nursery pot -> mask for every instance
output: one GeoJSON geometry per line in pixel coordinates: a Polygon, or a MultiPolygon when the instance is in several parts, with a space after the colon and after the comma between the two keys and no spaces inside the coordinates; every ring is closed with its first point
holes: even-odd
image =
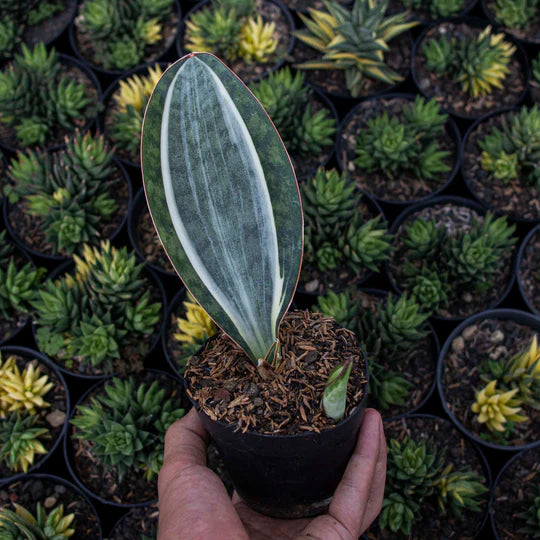
{"type": "Polygon", "coordinates": [[[535,308],[529,298],[525,292],[522,279],[521,272],[521,264],[527,247],[534,235],[540,232],[540,223],[530,231],[525,238],[521,244],[516,258],[515,271],[516,279],[520,293],[528,309],[533,313],[540,316],[540,314],[535,308]]]}
{"type": "MultiPolygon", "coordinates": [[[[361,401],[349,416],[333,427],[317,433],[312,432],[289,435],[284,434],[268,435],[250,431],[243,433],[234,425],[212,419],[201,410],[199,404],[187,393],[188,397],[197,411],[204,427],[208,431],[215,443],[236,490],[245,503],[256,511],[272,517],[292,519],[316,515],[326,511],[355,447],[365,410],[368,392],[366,383],[364,394],[361,401]]],[[[366,361],[366,380],[369,378],[366,361]]],[[[195,354],[201,354],[203,347],[195,354]]],[[[186,379],[186,389],[190,388],[186,379]]]]}

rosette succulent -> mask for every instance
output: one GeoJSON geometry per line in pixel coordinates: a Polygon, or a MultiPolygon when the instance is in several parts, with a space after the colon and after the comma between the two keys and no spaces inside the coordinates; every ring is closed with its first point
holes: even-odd
{"type": "Polygon", "coordinates": [[[496,0],[495,5],[494,14],[498,22],[511,29],[521,29],[526,27],[532,21],[537,20],[540,14],[540,3],[536,0],[496,0]]]}

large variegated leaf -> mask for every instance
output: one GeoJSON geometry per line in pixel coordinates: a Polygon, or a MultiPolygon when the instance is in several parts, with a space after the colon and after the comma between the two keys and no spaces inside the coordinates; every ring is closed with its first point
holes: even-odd
{"type": "Polygon", "coordinates": [[[152,217],[162,242],[176,270],[196,299],[220,327],[234,339],[255,361],[264,357],[276,340],[278,326],[292,298],[300,269],[302,253],[302,216],[298,187],[290,161],[277,132],[263,108],[239,78],[212,54],[196,53],[180,59],[166,71],[157,85],[147,107],[142,136],[142,164],[145,189],[152,217]]]}

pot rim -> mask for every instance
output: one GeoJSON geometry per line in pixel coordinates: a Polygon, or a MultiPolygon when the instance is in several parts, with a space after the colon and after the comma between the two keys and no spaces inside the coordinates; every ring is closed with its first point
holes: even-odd
{"type": "Polygon", "coordinates": [[[540,223],[531,229],[522,241],[517,254],[515,262],[515,270],[516,280],[520,294],[529,310],[536,316],[540,316],[540,311],[535,310],[529,298],[525,293],[521,275],[521,264],[527,247],[530,241],[535,234],[540,232],[540,223]]]}

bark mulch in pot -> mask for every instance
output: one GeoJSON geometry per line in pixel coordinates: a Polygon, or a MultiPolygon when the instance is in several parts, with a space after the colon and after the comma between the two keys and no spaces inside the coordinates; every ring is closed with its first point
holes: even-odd
{"type": "Polygon", "coordinates": [[[540,220],[540,190],[535,186],[526,186],[518,179],[506,182],[498,178],[491,172],[486,170],[482,167],[481,160],[482,151],[478,143],[491,133],[494,128],[502,129],[502,117],[519,114],[518,110],[510,113],[492,116],[477,124],[469,133],[464,146],[463,157],[463,173],[467,183],[475,196],[485,206],[499,213],[503,213],[515,219],[533,221],[540,220]]]}
{"type": "Polygon", "coordinates": [[[488,385],[480,376],[480,366],[489,360],[508,359],[527,348],[536,332],[533,328],[517,323],[510,319],[501,319],[487,318],[473,323],[465,328],[452,342],[444,359],[441,382],[444,389],[444,399],[451,412],[465,428],[478,437],[491,443],[512,447],[518,447],[538,440],[540,436],[540,411],[524,406],[520,414],[529,417],[529,421],[515,423],[515,429],[506,441],[501,436],[497,436],[484,425],[478,423],[471,407],[475,401],[475,393],[488,385]]]}
{"type": "MultiPolygon", "coordinates": [[[[453,471],[468,469],[486,479],[486,488],[490,483],[489,473],[484,466],[485,462],[474,446],[454,427],[447,421],[440,418],[418,415],[408,416],[393,421],[385,422],[384,427],[387,443],[392,439],[403,441],[405,437],[417,441],[429,441],[433,443],[439,453],[444,451],[445,461],[454,464],[453,471]]],[[[410,538],[416,540],[431,540],[435,538],[442,540],[466,540],[474,538],[482,527],[488,507],[489,491],[483,495],[480,512],[473,512],[463,507],[461,520],[450,515],[442,515],[435,495],[424,499],[420,512],[414,519],[410,538]]],[[[378,530],[376,523],[368,530],[367,535],[370,540],[391,540],[401,536],[388,530],[378,530]]]]}
{"type": "Polygon", "coordinates": [[[362,400],[366,390],[366,369],[364,356],[357,340],[352,332],[341,327],[333,320],[317,313],[294,311],[286,314],[279,329],[282,359],[278,368],[267,381],[261,378],[256,367],[242,350],[222,333],[207,342],[203,351],[190,359],[185,375],[189,395],[212,420],[219,420],[235,426],[241,431],[274,434],[295,434],[321,431],[333,427],[337,422],[327,417],[321,409],[321,398],[329,375],[332,369],[349,358],[353,358],[353,367],[348,385],[346,419],[362,400]]]}
{"type": "Polygon", "coordinates": [[[491,505],[491,511],[492,523],[496,532],[501,540],[516,540],[525,538],[525,534],[516,532],[524,526],[523,520],[516,517],[528,509],[528,502],[537,494],[540,483],[540,448],[533,448],[519,454],[509,462],[501,472],[494,487],[491,505]]]}
{"type": "Polygon", "coordinates": [[[537,227],[528,241],[524,250],[518,271],[521,284],[522,291],[530,305],[537,314],[540,314],[540,228],[537,227]]]}
{"type": "Polygon", "coordinates": [[[94,510],[83,496],[72,487],[60,482],[60,477],[57,482],[53,476],[32,475],[27,478],[13,483],[6,487],[0,489],[0,506],[13,510],[13,502],[23,506],[35,515],[37,502],[41,502],[47,511],[49,511],[63,503],[65,516],[74,512],[75,518],[70,527],[75,529],[74,539],[97,540],[101,539],[101,532],[98,517],[94,510]]]}
{"type": "MultiPolygon", "coordinates": [[[[409,216],[400,226],[396,232],[393,243],[396,249],[390,254],[389,265],[390,274],[396,285],[401,291],[405,290],[407,278],[404,273],[407,249],[402,240],[407,225],[422,217],[427,221],[434,220],[438,227],[444,226],[450,233],[470,230],[473,219],[480,223],[484,220],[483,216],[471,208],[450,203],[429,206],[409,216]]],[[[493,277],[493,286],[485,291],[470,290],[465,292],[460,290],[452,291],[448,294],[448,305],[438,309],[435,315],[444,318],[462,318],[495,306],[502,298],[512,278],[512,261],[514,249],[510,254],[502,258],[493,277]]]]}
{"type": "Polygon", "coordinates": [[[348,119],[347,124],[341,127],[338,148],[340,165],[357,184],[362,189],[381,200],[407,202],[427,197],[435,192],[439,191],[447,182],[457,162],[458,149],[449,123],[445,123],[445,133],[441,134],[438,143],[438,150],[451,153],[443,160],[450,170],[445,173],[439,173],[438,177],[432,180],[416,178],[410,173],[397,174],[394,178],[390,178],[381,171],[370,173],[355,164],[356,154],[355,150],[357,139],[361,131],[368,128],[368,121],[380,116],[386,111],[390,117],[397,117],[401,122],[403,106],[414,101],[405,97],[393,97],[368,100],[359,104],[352,115],[348,119]]]}
{"type": "Polygon", "coordinates": [[[446,110],[457,115],[472,118],[479,117],[496,109],[514,106],[523,98],[527,83],[527,76],[520,61],[520,49],[516,50],[508,65],[509,72],[502,83],[502,89],[493,88],[491,92],[485,96],[474,98],[462,89],[461,83],[448,78],[442,78],[435,72],[426,70],[426,59],[421,47],[431,39],[439,39],[443,37],[454,37],[458,42],[472,37],[476,39],[483,29],[463,23],[456,23],[446,22],[428,30],[416,43],[413,61],[413,76],[417,85],[422,93],[428,98],[435,97],[438,103],[446,110]]]}
{"type": "Polygon", "coordinates": [[[122,518],[117,523],[106,540],[133,540],[141,538],[143,535],[153,539],[157,537],[159,510],[156,503],[146,506],[133,508],[122,518]]]}
{"type": "Polygon", "coordinates": [[[492,0],[482,0],[482,4],[487,16],[498,22],[496,23],[505,29],[504,30],[508,32],[517,38],[524,41],[534,42],[536,44],[540,44],[540,7],[537,6],[536,17],[531,17],[525,28],[511,28],[503,26],[495,17],[496,10],[495,9],[496,2],[492,0]]]}

